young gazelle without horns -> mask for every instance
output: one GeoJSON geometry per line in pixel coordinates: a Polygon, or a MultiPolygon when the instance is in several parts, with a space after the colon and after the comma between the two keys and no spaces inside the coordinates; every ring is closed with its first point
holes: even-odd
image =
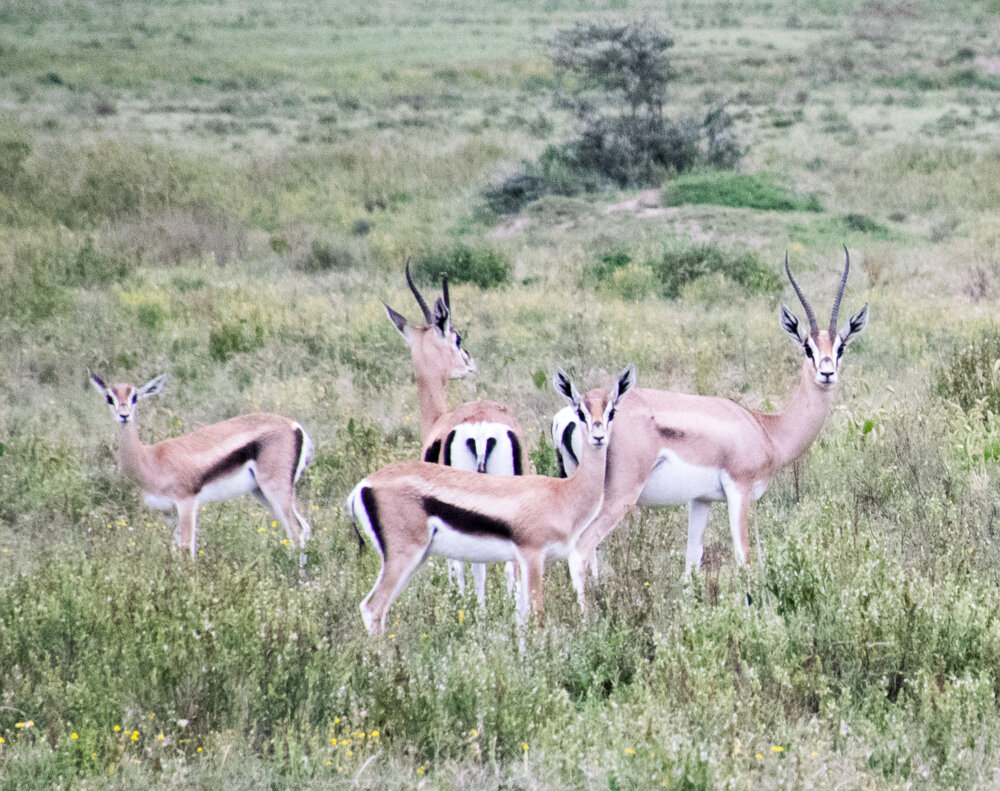
{"type": "Polygon", "coordinates": [[[578,537],[602,507],[606,455],[617,402],[635,385],[635,370],[632,364],[621,373],[612,391],[595,390],[582,397],[563,371],[557,371],[555,386],[576,411],[584,436],[576,475],[564,479],[533,475],[508,478],[482,475],[423,462],[403,462],[390,465],[361,480],[348,499],[348,507],[357,530],[359,524],[381,556],[382,566],[376,584],[360,605],[365,625],[371,634],[383,631],[387,611],[417,569],[430,554],[473,561],[515,561],[519,564],[521,585],[518,612],[523,622],[533,601],[539,622],[542,618],[542,578],[546,557],[568,557],[574,570],[582,564],[572,562],[578,537]]]}
{"type": "MultiPolygon", "coordinates": [[[[385,304],[387,314],[410,348],[420,405],[423,446],[421,456],[426,461],[492,475],[521,475],[524,469],[522,429],[506,407],[493,401],[480,400],[466,403],[451,412],[447,411],[447,383],[449,379],[462,378],[476,372],[476,366],[468,352],[461,347],[461,337],[452,325],[447,278],[442,278],[443,295],[436,300],[433,313],[412,280],[407,261],[406,280],[423,314],[425,325],[416,326],[385,304]]],[[[486,565],[475,562],[472,567],[476,593],[481,607],[485,607],[486,565]]],[[[465,588],[463,562],[449,559],[449,578],[456,582],[463,593],[465,588]]],[[[513,566],[507,564],[508,589],[513,585],[513,566]]]]}
{"type": "MultiPolygon", "coordinates": [[[[736,561],[741,564],[749,563],[748,518],[750,503],[761,496],[775,473],[805,452],[816,438],[832,407],[839,382],[839,361],[848,344],[865,328],[870,314],[866,304],[837,332],[837,318],[849,271],[849,254],[846,262],[828,327],[822,330],[785,261],[786,274],[805,311],[810,326],[805,330],[792,312],[782,304],[780,324],[804,355],[800,385],[781,414],[766,414],[748,410],[728,399],[637,388],[622,404],[617,417],[616,438],[609,451],[604,503],[601,511],[578,541],[577,559],[587,559],[633,505],[674,505],[688,503],[689,513],[685,574],[699,568],[711,502],[726,500],[736,561]]],[[[574,467],[574,431],[564,408],[552,423],[561,468],[572,474],[574,467]]],[[[582,572],[573,574],[581,607],[585,608],[582,572]]]]}
{"type": "Polygon", "coordinates": [[[277,414],[247,414],[207,426],[185,435],[145,446],[139,439],[136,418],[138,401],[162,391],[165,375],[158,376],[140,388],[124,383],[107,385],[99,376],[91,374],[91,383],[106,401],[116,424],[120,467],[124,475],[140,487],[148,506],[162,510],[177,509],[176,544],[196,555],[198,507],[204,502],[229,499],[241,494],[254,493],[269,505],[283,526],[292,545],[303,548],[311,533],[311,527],[296,509],[294,485],[303,473],[312,452],[313,443],[300,424],[277,414]]]}

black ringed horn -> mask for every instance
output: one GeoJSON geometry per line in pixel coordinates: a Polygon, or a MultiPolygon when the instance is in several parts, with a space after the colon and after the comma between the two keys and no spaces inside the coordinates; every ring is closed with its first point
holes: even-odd
{"type": "Polygon", "coordinates": [[[785,261],[785,268],[787,276],[805,311],[810,325],[810,334],[815,335],[818,331],[818,323],[812,308],[804,296],[801,290],[791,274],[789,266],[787,250],[786,252],[785,261]]]}
{"type": "Polygon", "coordinates": [[[409,267],[410,259],[408,258],[406,262],[405,270],[407,282],[419,305],[423,314],[425,323],[429,325],[433,322],[433,316],[426,302],[419,292],[411,276],[409,267]]]}
{"type": "Polygon", "coordinates": [[[443,298],[445,306],[450,311],[450,302],[448,284],[448,278],[446,273],[442,273],[441,277],[442,279],[442,284],[443,298]]]}
{"type": "Polygon", "coordinates": [[[845,244],[844,248],[846,261],[845,267],[839,288],[834,302],[830,321],[829,332],[832,337],[837,331],[837,319],[842,297],[845,290],[847,280],[850,266],[849,253],[845,244]]]}

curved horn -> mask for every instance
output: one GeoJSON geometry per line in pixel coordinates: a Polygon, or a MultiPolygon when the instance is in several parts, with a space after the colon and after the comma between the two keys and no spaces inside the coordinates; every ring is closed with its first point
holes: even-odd
{"type": "Polygon", "coordinates": [[[807,301],[798,285],[791,274],[788,261],[788,254],[786,250],[785,265],[785,270],[789,280],[805,311],[810,325],[810,334],[815,335],[818,331],[818,324],[812,308],[807,301]]]}
{"type": "Polygon", "coordinates": [[[837,331],[837,318],[842,297],[845,289],[850,266],[849,253],[845,245],[844,247],[846,263],[842,278],[833,306],[830,322],[829,332],[832,337],[837,331]]]}
{"type": "Polygon", "coordinates": [[[448,285],[448,278],[446,273],[442,273],[442,286],[444,303],[449,312],[451,311],[450,307],[450,303],[448,285]]]}
{"type": "Polygon", "coordinates": [[[411,276],[409,268],[410,259],[407,258],[405,270],[407,282],[419,305],[423,314],[425,323],[429,325],[433,322],[433,316],[426,302],[419,292],[411,276]]]}

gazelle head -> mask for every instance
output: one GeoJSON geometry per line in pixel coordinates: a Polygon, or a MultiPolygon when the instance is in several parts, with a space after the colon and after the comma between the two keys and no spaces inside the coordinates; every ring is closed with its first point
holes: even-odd
{"type": "Polygon", "coordinates": [[[425,325],[416,327],[401,315],[385,304],[388,316],[411,349],[412,358],[418,375],[437,381],[462,378],[476,372],[476,364],[466,350],[461,347],[461,335],[452,327],[447,277],[442,276],[442,296],[435,300],[432,312],[411,278],[408,260],[405,268],[407,282],[423,314],[425,325]]]}
{"type": "Polygon", "coordinates": [[[111,411],[112,417],[119,426],[123,427],[134,421],[138,401],[147,397],[161,392],[166,378],[166,374],[159,375],[140,388],[136,388],[132,385],[127,383],[107,384],[96,374],[91,374],[90,379],[92,385],[106,401],[111,411]]]}
{"type": "Polygon", "coordinates": [[[809,324],[808,333],[801,326],[797,318],[783,303],[780,310],[781,326],[803,352],[814,372],[814,381],[820,388],[831,388],[838,383],[840,359],[846,347],[866,326],[869,318],[869,312],[867,304],[854,314],[838,332],[837,327],[838,312],[847,281],[850,264],[848,251],[845,245],[845,268],[834,302],[828,329],[820,329],[813,310],[791,274],[786,251],[785,268],[789,280],[805,311],[809,324]]]}
{"type": "Polygon", "coordinates": [[[581,395],[566,373],[561,368],[557,368],[554,378],[555,389],[567,400],[579,421],[588,442],[592,448],[599,449],[605,445],[609,438],[610,427],[619,401],[635,384],[637,375],[634,364],[630,363],[618,376],[614,387],[609,391],[602,388],[589,391],[585,396],[581,395]]]}

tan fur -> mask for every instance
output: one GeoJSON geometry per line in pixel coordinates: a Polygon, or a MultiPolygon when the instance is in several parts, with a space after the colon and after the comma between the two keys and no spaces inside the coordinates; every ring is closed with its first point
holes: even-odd
{"type": "MultiPolygon", "coordinates": [[[[489,476],[422,462],[398,462],[371,474],[356,487],[349,501],[356,521],[364,488],[370,488],[375,499],[384,545],[383,568],[377,583],[362,604],[362,612],[370,632],[382,629],[388,608],[430,549],[434,536],[423,501],[428,496],[462,509],[502,521],[508,527],[515,554],[526,582],[526,598],[533,602],[540,624],[543,612],[541,583],[546,555],[571,556],[578,537],[599,509],[603,498],[604,471],[610,430],[608,415],[612,407],[608,390],[595,390],[583,397],[574,391],[576,401],[589,417],[578,472],[568,480],[535,475],[509,477],[489,476]]],[[[634,369],[630,368],[631,379],[621,378],[624,393],[634,380],[634,369]]]]}
{"type": "MultiPolygon", "coordinates": [[[[178,511],[178,543],[196,553],[198,506],[203,487],[226,479],[236,468],[225,471],[209,480],[204,478],[213,468],[250,443],[257,443],[258,450],[254,458],[254,477],[261,496],[271,507],[293,544],[303,547],[312,531],[296,508],[294,483],[308,459],[311,441],[302,427],[292,420],[276,414],[260,413],[244,415],[207,426],[182,436],[147,445],[140,441],[135,416],[137,405],[131,398],[137,391],[131,384],[120,383],[104,386],[104,395],[112,394],[118,403],[110,405],[116,422],[120,466],[122,473],[139,487],[145,496],[172,502],[178,511]],[[296,453],[296,430],[302,431],[302,448],[296,453]]],[[[93,385],[101,392],[97,379],[93,385]]]]}

